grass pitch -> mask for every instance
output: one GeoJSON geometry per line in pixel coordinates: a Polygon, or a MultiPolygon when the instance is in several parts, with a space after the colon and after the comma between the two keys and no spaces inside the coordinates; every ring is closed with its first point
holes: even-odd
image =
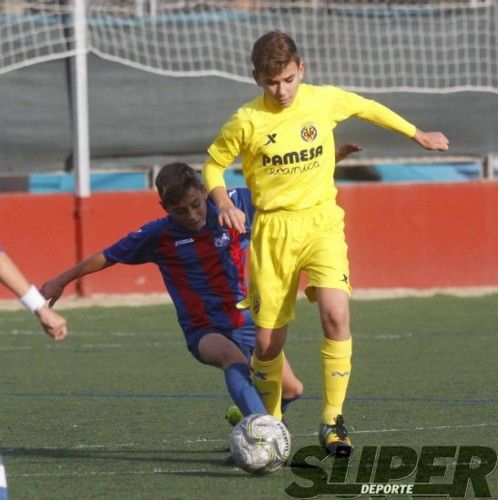
{"type": "MultiPolygon", "coordinates": [[[[224,420],[224,410],[229,403],[221,371],[199,364],[187,351],[171,305],[133,308],[97,308],[63,311],[70,324],[70,338],[60,346],[53,343],[41,333],[35,320],[23,312],[0,312],[0,455],[4,463],[10,499],[115,498],[227,499],[290,498],[283,490],[294,481],[307,484],[287,467],[266,477],[253,477],[225,463],[230,428],[224,420]]],[[[498,449],[498,295],[475,298],[440,297],[351,302],[354,347],[353,372],[344,413],[356,451],[367,445],[396,445],[419,449],[427,445],[479,445],[498,449]]],[[[291,406],[286,418],[293,437],[293,451],[316,442],[320,414],[321,382],[319,363],[320,327],[315,307],[301,301],[288,338],[286,354],[305,386],[305,397],[291,406]]],[[[498,498],[497,470],[487,479],[494,498],[498,498]]]]}

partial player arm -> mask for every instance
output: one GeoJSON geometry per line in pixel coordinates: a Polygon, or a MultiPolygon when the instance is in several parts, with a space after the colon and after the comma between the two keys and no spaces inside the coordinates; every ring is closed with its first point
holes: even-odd
{"type": "Polygon", "coordinates": [[[0,281],[19,298],[20,298],[26,294],[31,286],[19,269],[5,252],[1,251],[0,254],[0,281]]]}
{"type": "Polygon", "coordinates": [[[449,141],[445,135],[440,132],[424,132],[417,129],[412,139],[424,148],[428,150],[444,151],[448,150],[449,146],[449,141]]]}
{"type": "Polygon", "coordinates": [[[224,168],[216,162],[213,158],[209,157],[204,166],[202,172],[203,176],[203,180],[209,194],[219,209],[218,222],[220,225],[230,228],[234,228],[240,233],[245,233],[245,216],[244,212],[236,207],[228,195],[226,190],[226,186],[223,175],[224,168]]]}
{"type": "Polygon", "coordinates": [[[226,185],[224,179],[224,170],[232,164],[235,158],[241,154],[247,144],[251,142],[253,127],[250,119],[244,108],[240,108],[223,126],[218,135],[208,149],[209,156],[202,169],[203,181],[208,192],[219,209],[218,221],[220,225],[230,228],[234,228],[240,233],[245,233],[245,217],[242,211],[236,208],[226,193],[226,185]]]}
{"type": "Polygon", "coordinates": [[[25,307],[36,315],[39,320],[41,325],[47,334],[57,341],[61,341],[65,339],[68,333],[65,319],[61,316],[48,308],[43,297],[34,285],[30,285],[20,270],[4,251],[0,251],[0,282],[2,283],[18,297],[25,307]]]}
{"type": "Polygon", "coordinates": [[[46,282],[41,288],[41,292],[46,299],[50,300],[49,304],[51,308],[63,293],[66,286],[73,281],[85,275],[98,272],[114,264],[114,263],[108,261],[103,253],[99,252],[88,258],[80,262],[71,268],[65,271],[58,276],[46,282]]]}
{"type": "Polygon", "coordinates": [[[371,108],[376,123],[382,126],[387,127],[402,133],[410,137],[421,146],[428,150],[446,151],[449,147],[449,142],[445,135],[440,132],[424,132],[416,128],[394,112],[388,108],[372,100],[371,108]]]}
{"type": "Polygon", "coordinates": [[[335,158],[335,160],[336,164],[343,160],[344,159],[351,154],[357,152],[364,150],[361,146],[354,143],[345,143],[341,145],[336,149],[335,158]]]}
{"type": "Polygon", "coordinates": [[[449,142],[445,135],[440,132],[424,132],[418,129],[412,124],[390,109],[374,100],[366,99],[352,92],[339,91],[338,96],[338,102],[341,106],[344,114],[340,119],[346,118],[349,116],[356,116],[386,128],[399,132],[412,139],[425,149],[432,150],[444,151],[448,150],[449,142]]]}
{"type": "Polygon", "coordinates": [[[371,104],[367,115],[360,114],[359,117],[365,118],[382,126],[387,127],[402,133],[410,137],[421,146],[427,150],[446,151],[449,147],[449,142],[445,135],[440,132],[424,132],[416,128],[397,114],[386,107],[374,101],[370,101],[371,104]]]}

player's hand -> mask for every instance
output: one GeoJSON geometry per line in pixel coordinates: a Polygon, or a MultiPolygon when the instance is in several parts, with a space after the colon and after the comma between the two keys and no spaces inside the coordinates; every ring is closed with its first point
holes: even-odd
{"type": "Polygon", "coordinates": [[[336,150],[335,159],[337,163],[344,159],[351,154],[357,152],[362,151],[363,149],[360,145],[353,143],[347,143],[340,145],[336,150]]]}
{"type": "Polygon", "coordinates": [[[49,300],[49,307],[52,308],[54,304],[55,304],[62,294],[65,288],[63,284],[54,279],[47,282],[43,284],[40,290],[41,294],[45,297],[45,299],[49,300]]]}
{"type": "Polygon", "coordinates": [[[218,222],[220,225],[228,228],[237,230],[241,234],[246,232],[245,225],[245,213],[241,210],[232,205],[228,207],[220,207],[219,212],[218,218],[218,222]]]}
{"type": "Polygon", "coordinates": [[[65,319],[47,306],[44,306],[35,313],[39,320],[42,326],[46,333],[52,337],[56,341],[63,341],[67,337],[68,333],[65,319]]]}
{"type": "Polygon", "coordinates": [[[449,147],[449,141],[443,133],[439,132],[425,132],[418,130],[413,138],[416,142],[424,148],[428,150],[447,151],[449,147]]]}

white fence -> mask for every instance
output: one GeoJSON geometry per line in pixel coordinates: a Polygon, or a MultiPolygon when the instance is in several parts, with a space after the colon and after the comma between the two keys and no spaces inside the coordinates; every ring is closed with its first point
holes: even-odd
{"type": "Polygon", "coordinates": [[[222,1],[164,0],[84,0],[64,1],[34,0],[22,2],[5,1],[0,4],[0,73],[41,61],[74,55],[76,51],[74,31],[74,9],[79,2],[85,5],[87,38],[85,48],[101,57],[155,73],[177,76],[194,76],[216,75],[240,81],[251,81],[250,51],[254,40],[263,33],[276,28],[289,32],[296,40],[307,65],[307,78],[314,83],[333,82],[337,85],[361,92],[451,92],[461,90],[498,91],[498,5],[496,0],[448,2],[406,1],[397,3],[374,1],[347,2],[319,0],[298,2],[290,0],[271,1],[253,0],[222,1]]]}

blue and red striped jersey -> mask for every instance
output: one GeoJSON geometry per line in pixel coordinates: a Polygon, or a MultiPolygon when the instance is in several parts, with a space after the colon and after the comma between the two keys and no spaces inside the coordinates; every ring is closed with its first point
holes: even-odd
{"type": "Polygon", "coordinates": [[[186,335],[195,330],[207,328],[213,328],[229,331],[242,326],[252,324],[249,311],[242,311],[236,308],[236,304],[244,298],[247,292],[244,274],[246,257],[250,239],[250,229],[254,213],[249,189],[239,188],[228,192],[235,206],[242,210],[246,216],[246,234],[240,234],[235,230],[230,230],[219,225],[217,220],[218,210],[213,201],[208,197],[206,223],[203,228],[195,232],[190,231],[177,224],[173,218],[169,216],[147,223],[137,231],[129,234],[103,251],[107,260],[114,263],[132,264],[153,263],[157,265],[162,275],[163,280],[175,306],[179,324],[186,335]]]}

